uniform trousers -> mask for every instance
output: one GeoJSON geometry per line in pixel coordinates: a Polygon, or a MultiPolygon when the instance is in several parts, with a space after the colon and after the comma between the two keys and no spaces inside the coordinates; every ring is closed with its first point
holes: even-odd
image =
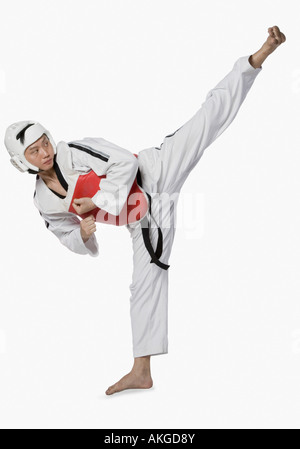
{"type": "MultiPolygon", "coordinates": [[[[202,156],[205,149],[219,137],[232,122],[246,97],[256,77],[262,68],[253,68],[249,62],[250,55],[238,58],[231,71],[208,93],[200,108],[191,119],[172,134],[165,137],[160,147],[151,147],[137,153],[143,188],[152,198],[152,207],[150,221],[150,237],[154,250],[158,240],[158,225],[163,233],[163,251],[160,261],[169,264],[176,228],[176,215],[179,196],[185,181],[202,156]]],[[[135,223],[126,226],[130,233],[133,251],[133,268],[132,281],[130,287],[130,310],[132,333],[133,357],[168,354],[168,298],[169,272],[172,268],[165,270],[150,262],[151,258],[145,246],[142,234],[141,223],[135,223]]]]}

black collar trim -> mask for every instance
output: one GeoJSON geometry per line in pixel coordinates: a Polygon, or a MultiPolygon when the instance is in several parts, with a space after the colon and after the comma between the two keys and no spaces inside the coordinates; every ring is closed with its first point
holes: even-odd
{"type": "Polygon", "coordinates": [[[68,191],[68,185],[62,174],[58,165],[56,161],[56,154],[54,157],[54,169],[58,178],[59,181],[63,188],[67,191],[68,191]]]}
{"type": "Polygon", "coordinates": [[[59,197],[59,198],[64,199],[67,197],[65,196],[64,196],[55,191],[51,189],[50,189],[53,193],[59,197]]]}
{"type": "MultiPolygon", "coordinates": [[[[61,172],[61,171],[56,161],[56,154],[54,157],[54,163],[53,167],[60,183],[65,190],[68,191],[68,187],[69,187],[61,172]]],[[[62,195],[48,187],[46,188],[48,188],[57,196],[62,199],[64,199],[67,197],[62,195]]],[[[38,175],[37,174],[36,179],[39,180],[40,176],[38,175]]]]}

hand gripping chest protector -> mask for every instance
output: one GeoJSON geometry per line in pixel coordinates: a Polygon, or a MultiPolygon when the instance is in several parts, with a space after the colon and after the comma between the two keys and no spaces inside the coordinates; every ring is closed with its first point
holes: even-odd
{"type": "MultiPolygon", "coordinates": [[[[87,213],[79,215],[82,219],[86,218],[92,214],[98,222],[120,226],[141,221],[146,215],[149,208],[148,201],[146,194],[140,187],[137,182],[137,178],[135,178],[126,202],[119,215],[116,216],[105,211],[97,207],[91,211],[87,213]]],[[[79,176],[76,183],[72,199],[70,203],[69,212],[78,214],[72,206],[74,199],[87,197],[88,198],[92,198],[100,189],[100,182],[102,178],[106,178],[106,175],[98,176],[92,169],[89,173],[79,176]]]]}
{"type": "MultiPolygon", "coordinates": [[[[150,233],[149,231],[150,223],[147,216],[148,209],[151,217],[151,196],[142,189],[142,178],[139,170],[128,196],[127,200],[120,214],[115,216],[103,210],[96,208],[85,214],[79,215],[83,219],[93,214],[97,222],[120,226],[132,223],[141,222],[143,238],[145,246],[151,258],[150,263],[154,263],[162,269],[168,270],[169,265],[165,264],[159,260],[163,251],[163,237],[161,229],[158,226],[158,239],[156,252],[154,250],[150,240],[150,233]]],[[[75,188],[71,203],[68,211],[77,214],[72,205],[74,198],[93,197],[100,188],[100,180],[107,176],[98,176],[92,171],[85,175],[79,176],[75,188]]],[[[137,154],[133,155],[138,158],[137,154]]]]}
{"type": "MultiPolygon", "coordinates": [[[[151,196],[142,189],[142,178],[139,170],[128,196],[126,203],[118,216],[113,215],[97,207],[88,213],[78,215],[83,219],[92,214],[98,222],[120,226],[132,223],[141,222],[143,238],[145,246],[151,258],[150,263],[154,263],[163,270],[167,270],[170,266],[164,263],[159,260],[163,251],[163,236],[160,227],[157,228],[158,232],[158,239],[156,251],[155,252],[150,239],[150,231],[149,233],[150,222],[147,215],[148,210],[151,217],[151,196]]],[[[101,179],[106,177],[106,175],[102,176],[97,175],[92,171],[87,174],[78,177],[68,212],[76,213],[72,205],[75,198],[93,197],[100,188],[99,186],[101,179]]],[[[133,155],[138,158],[137,154],[133,155]]]]}

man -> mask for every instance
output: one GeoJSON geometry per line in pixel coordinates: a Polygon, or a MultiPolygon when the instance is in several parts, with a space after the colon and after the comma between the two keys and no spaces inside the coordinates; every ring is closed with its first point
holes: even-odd
{"type": "Polygon", "coordinates": [[[130,287],[131,295],[130,300],[134,363],[132,371],[108,389],[105,394],[109,395],[131,388],[150,389],[153,384],[150,368],[150,359],[152,355],[166,354],[168,350],[168,263],[174,239],[176,208],[180,191],[189,174],[199,161],[204,151],[232,122],[256,78],[262,69],[262,64],[268,56],[286,40],[285,35],[275,26],[268,29],[269,36],[264,44],[255,54],[238,58],[229,74],[209,92],[202,106],[193,117],[173,134],[166,136],[160,147],[152,147],[141,151],[136,155],[100,138],[87,138],[67,143],[61,142],[56,146],[49,132],[36,122],[21,122],[11,125],[6,132],[5,143],[11,157],[11,161],[19,170],[37,175],[34,201],[49,230],[53,232],[66,247],[79,254],[98,255],[98,245],[95,237],[96,221],[106,222],[107,217],[119,219],[115,224],[124,223],[132,237],[134,270],[130,287]],[[130,192],[138,195],[141,208],[132,220],[125,212],[125,222],[119,218],[130,203],[130,192]]]}

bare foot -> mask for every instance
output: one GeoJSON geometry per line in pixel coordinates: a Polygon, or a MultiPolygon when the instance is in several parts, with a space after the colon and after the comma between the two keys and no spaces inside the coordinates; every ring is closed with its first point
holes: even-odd
{"type": "Polygon", "coordinates": [[[275,26],[268,28],[269,37],[268,38],[264,44],[262,48],[264,50],[269,54],[270,54],[277,49],[280,45],[286,41],[286,37],[285,36],[280,30],[278,26],[275,26]]]}
{"type": "Polygon", "coordinates": [[[138,371],[133,369],[130,373],[121,378],[120,381],[109,387],[106,392],[106,395],[111,395],[115,393],[123,391],[127,389],[150,389],[153,385],[153,381],[149,372],[144,372],[138,371]]]}

